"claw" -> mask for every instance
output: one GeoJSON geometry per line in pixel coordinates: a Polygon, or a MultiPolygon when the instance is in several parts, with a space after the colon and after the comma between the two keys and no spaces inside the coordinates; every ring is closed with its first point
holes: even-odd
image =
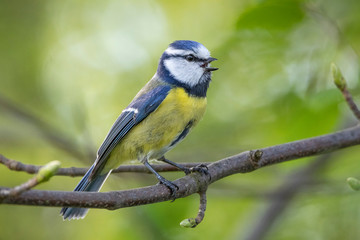
{"type": "Polygon", "coordinates": [[[200,172],[198,173],[203,174],[209,176],[209,177],[211,181],[211,176],[208,171],[208,167],[204,164],[201,164],[195,167],[193,167],[189,169],[191,173],[192,172],[200,172]]]}
{"type": "Polygon", "coordinates": [[[159,178],[159,182],[160,184],[164,184],[169,189],[171,193],[172,202],[175,201],[176,197],[176,193],[178,189],[179,191],[179,187],[175,184],[170,181],[169,181],[162,177],[163,178],[159,178]]]}
{"type": "Polygon", "coordinates": [[[169,181],[156,172],[153,168],[148,162],[146,159],[144,162],[144,165],[152,172],[153,172],[161,184],[164,184],[170,191],[172,200],[173,202],[176,198],[176,193],[179,188],[178,186],[170,181],[169,181]]]}
{"type": "Polygon", "coordinates": [[[185,175],[188,175],[192,173],[191,168],[183,168],[185,169],[181,169],[184,171],[185,175]]]}

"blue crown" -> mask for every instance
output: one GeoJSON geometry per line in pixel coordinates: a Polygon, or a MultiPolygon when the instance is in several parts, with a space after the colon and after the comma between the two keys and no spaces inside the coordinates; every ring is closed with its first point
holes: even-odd
{"type": "Polygon", "coordinates": [[[175,41],[168,46],[171,47],[175,49],[189,50],[193,50],[197,48],[202,44],[195,41],[187,40],[177,40],[179,41],[175,41]]]}

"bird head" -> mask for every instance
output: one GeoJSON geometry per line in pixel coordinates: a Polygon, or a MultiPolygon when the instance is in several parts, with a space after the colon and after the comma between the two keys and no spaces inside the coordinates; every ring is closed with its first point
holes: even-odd
{"type": "Polygon", "coordinates": [[[172,79],[170,80],[181,85],[184,85],[190,88],[204,84],[207,86],[211,80],[211,72],[219,69],[210,66],[210,62],[217,60],[217,59],[210,56],[210,51],[200,43],[194,41],[184,40],[179,40],[181,41],[176,41],[170,44],[163,54],[161,58],[159,63],[158,74],[162,75],[166,79],[172,79]]]}

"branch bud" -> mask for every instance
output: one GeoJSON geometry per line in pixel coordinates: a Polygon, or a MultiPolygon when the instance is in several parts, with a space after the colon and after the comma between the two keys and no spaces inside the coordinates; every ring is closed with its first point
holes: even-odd
{"type": "Polygon", "coordinates": [[[189,218],[187,219],[183,219],[185,220],[181,221],[180,226],[186,228],[193,228],[198,225],[197,224],[197,223],[195,218],[189,218]]]}
{"type": "Polygon", "coordinates": [[[55,175],[58,170],[60,167],[61,163],[58,161],[51,161],[40,169],[37,174],[36,177],[37,182],[39,183],[47,181],[54,175],[55,175]]]}
{"type": "Polygon", "coordinates": [[[346,86],[346,82],[339,68],[335,63],[331,63],[331,70],[335,85],[342,91],[344,90],[346,86]]]}
{"type": "Polygon", "coordinates": [[[347,182],[352,189],[356,191],[359,191],[360,189],[360,181],[357,179],[352,177],[348,177],[350,178],[347,178],[347,182]]]}

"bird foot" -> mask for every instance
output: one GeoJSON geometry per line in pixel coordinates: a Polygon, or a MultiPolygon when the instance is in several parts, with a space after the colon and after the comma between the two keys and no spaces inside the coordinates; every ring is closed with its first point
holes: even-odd
{"type": "Polygon", "coordinates": [[[172,202],[175,201],[176,197],[177,190],[179,190],[179,187],[175,184],[168,180],[162,177],[159,177],[161,178],[157,178],[159,179],[159,183],[162,184],[163,184],[170,190],[172,202]]]}
{"type": "MultiPolygon", "coordinates": [[[[210,181],[211,179],[211,177],[209,173],[208,168],[205,164],[201,164],[199,165],[188,169],[189,171],[189,173],[198,172],[201,174],[202,174],[206,175],[210,177],[210,181]]],[[[186,174],[188,174],[187,172],[186,174]]]]}

